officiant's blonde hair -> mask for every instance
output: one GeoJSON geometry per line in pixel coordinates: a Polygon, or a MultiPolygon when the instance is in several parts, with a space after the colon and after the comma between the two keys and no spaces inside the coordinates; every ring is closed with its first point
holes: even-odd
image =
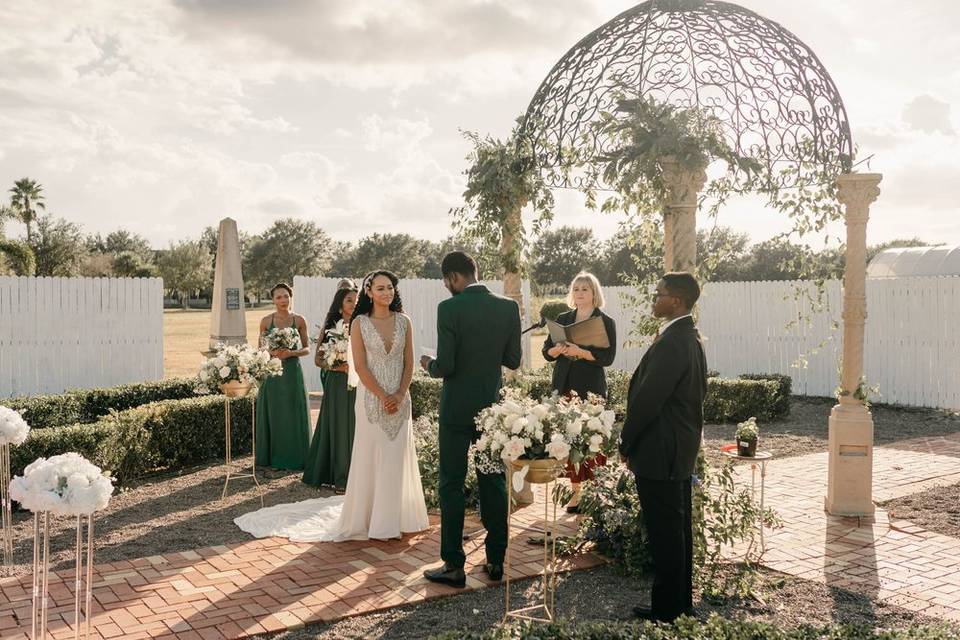
{"type": "Polygon", "coordinates": [[[576,307],[573,296],[573,289],[579,283],[584,283],[588,284],[593,294],[594,307],[602,309],[605,305],[605,300],[600,282],[596,276],[590,272],[582,271],[575,276],[571,282],[566,300],[566,305],[572,309],[576,307]]]}

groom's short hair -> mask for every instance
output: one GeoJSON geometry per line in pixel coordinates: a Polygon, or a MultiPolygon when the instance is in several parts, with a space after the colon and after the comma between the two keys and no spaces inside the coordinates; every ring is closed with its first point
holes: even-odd
{"type": "Polygon", "coordinates": [[[678,297],[683,303],[686,309],[692,310],[700,296],[700,287],[695,277],[690,272],[670,272],[663,275],[662,280],[666,289],[672,294],[678,297]]]}
{"type": "Polygon", "coordinates": [[[467,277],[477,277],[477,264],[474,258],[465,252],[459,251],[454,251],[445,255],[441,263],[441,271],[444,278],[453,273],[458,273],[467,277]]]}

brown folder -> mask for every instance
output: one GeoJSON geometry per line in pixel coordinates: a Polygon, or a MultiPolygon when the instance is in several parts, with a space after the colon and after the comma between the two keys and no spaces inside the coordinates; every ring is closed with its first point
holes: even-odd
{"type": "Polygon", "coordinates": [[[547,319],[547,328],[554,343],[558,344],[566,342],[575,344],[582,347],[610,348],[610,343],[602,317],[594,316],[585,320],[564,326],[547,319]]]}

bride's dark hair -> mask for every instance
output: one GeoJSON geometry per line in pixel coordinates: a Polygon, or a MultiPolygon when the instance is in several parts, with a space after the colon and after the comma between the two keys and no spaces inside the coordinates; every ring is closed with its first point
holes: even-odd
{"type": "Polygon", "coordinates": [[[394,297],[389,307],[391,311],[402,313],[403,311],[402,300],[398,286],[399,280],[397,276],[391,272],[386,270],[378,270],[370,273],[364,278],[358,294],[357,303],[352,317],[351,322],[361,315],[370,315],[373,309],[373,303],[372,299],[368,293],[368,288],[371,286],[374,279],[379,276],[384,276],[388,278],[394,287],[394,297]]]}

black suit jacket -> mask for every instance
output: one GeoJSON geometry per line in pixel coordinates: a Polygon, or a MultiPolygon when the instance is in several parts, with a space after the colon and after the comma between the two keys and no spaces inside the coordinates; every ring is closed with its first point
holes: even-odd
{"type": "Polygon", "coordinates": [[[689,479],[693,472],[702,437],[703,421],[703,404],[707,387],[707,365],[700,337],[691,316],[677,321],[666,329],[645,353],[630,382],[625,419],[621,434],[620,453],[628,458],[629,466],[637,478],[678,481],[689,479]]]}
{"type": "MultiPolygon", "coordinates": [[[[599,309],[595,309],[592,315],[602,318],[610,344],[610,348],[583,347],[594,355],[595,361],[575,360],[562,356],[556,359],[547,353],[555,344],[548,334],[543,346],[542,353],[547,362],[556,361],[552,378],[552,387],[562,395],[574,390],[581,398],[586,399],[588,392],[607,397],[607,387],[604,368],[612,365],[616,355],[616,326],[614,320],[599,309]]],[[[558,324],[565,325],[573,324],[576,319],[576,308],[558,315],[557,320],[558,324]]]]}

